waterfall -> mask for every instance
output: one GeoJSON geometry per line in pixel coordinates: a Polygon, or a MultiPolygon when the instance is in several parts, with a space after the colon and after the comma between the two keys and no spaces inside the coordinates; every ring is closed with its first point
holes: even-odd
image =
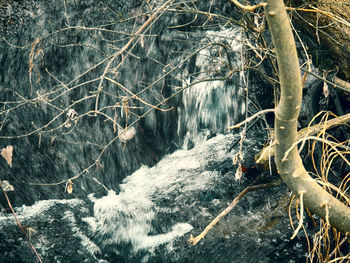
{"type": "Polygon", "coordinates": [[[225,133],[229,124],[236,122],[245,112],[245,104],[242,98],[243,92],[243,86],[239,82],[239,74],[234,74],[234,77],[224,80],[219,80],[218,76],[229,73],[225,69],[225,62],[230,61],[232,68],[242,68],[241,62],[237,58],[241,58],[242,44],[241,33],[239,28],[224,28],[219,31],[206,31],[202,40],[203,43],[223,43],[224,46],[209,45],[209,47],[201,50],[195,58],[195,66],[199,73],[192,78],[185,79],[183,85],[184,86],[197,83],[184,91],[182,95],[182,103],[179,109],[178,134],[185,135],[185,148],[190,143],[197,143],[202,141],[212,134],[219,133],[225,133]],[[225,54],[225,45],[230,48],[230,52],[225,54]],[[215,80],[201,82],[201,80],[210,78],[215,80]]]}
{"type": "Polygon", "coordinates": [[[142,14],[149,7],[126,1],[105,5],[91,1],[61,1],[48,5],[44,2],[36,1],[29,4],[9,2],[3,7],[4,19],[15,19],[16,23],[4,24],[0,46],[1,75],[0,130],[1,148],[11,144],[14,148],[13,174],[7,169],[5,162],[0,163],[4,168],[5,178],[17,189],[33,184],[25,194],[19,193],[13,197],[13,205],[30,204],[37,200],[48,198],[65,198],[64,183],[53,186],[38,186],[66,181],[80,174],[79,180],[74,185],[74,193],[82,197],[92,193],[105,194],[105,189],[100,185],[107,185],[116,192],[123,178],[143,165],[152,166],[165,155],[183,146],[188,149],[218,133],[227,133],[226,127],[240,118],[245,111],[245,102],[239,73],[234,71],[241,68],[242,33],[238,27],[221,25],[188,32],[167,26],[183,23],[184,16],[161,15],[141,38],[134,42],[127,53],[110,64],[110,69],[106,74],[106,80],[100,81],[109,60],[120,46],[126,45],[128,32],[142,26],[146,18],[142,14]],[[131,132],[129,137],[122,133],[124,129],[131,132]]]}
{"type": "MultiPolygon", "coordinates": [[[[230,2],[205,1],[196,3],[177,2],[153,21],[122,55],[110,60],[116,53],[150,17],[151,13],[162,5],[161,1],[126,1],[61,0],[53,1],[5,1],[0,7],[1,28],[0,37],[0,150],[10,144],[14,149],[12,168],[0,157],[0,180],[7,180],[14,188],[7,193],[18,218],[27,234],[23,237],[3,196],[0,200],[0,262],[36,262],[36,258],[28,243],[32,243],[45,262],[231,262],[282,261],[294,253],[297,260],[304,257],[300,252],[300,241],[289,241],[288,219],[284,208],[270,203],[269,198],[272,192],[279,198],[284,199],[287,191],[283,186],[250,194],[196,248],[186,243],[190,233],[197,234],[251,182],[247,178],[240,182],[234,181],[235,167],[231,158],[238,153],[240,136],[229,131],[225,128],[243,117],[248,107],[242,70],[244,53],[242,30],[231,22],[224,25],[217,19],[230,16],[232,7],[230,2]],[[182,12],[186,8],[219,12],[219,18],[182,12]]],[[[266,134],[257,126],[249,131],[241,153],[248,168],[254,165],[253,157],[262,146],[266,134]]]]}

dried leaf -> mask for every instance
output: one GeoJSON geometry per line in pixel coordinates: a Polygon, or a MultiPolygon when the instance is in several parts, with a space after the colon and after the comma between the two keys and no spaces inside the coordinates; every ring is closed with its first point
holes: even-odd
{"type": "Polygon", "coordinates": [[[66,128],[70,128],[71,126],[71,120],[72,122],[73,120],[76,125],[78,118],[77,120],[78,113],[73,109],[69,109],[66,115],[67,115],[67,120],[66,120],[64,125],[66,128]]]}
{"type": "Polygon", "coordinates": [[[0,183],[2,190],[7,192],[10,191],[14,191],[14,189],[13,185],[10,184],[9,181],[5,180],[1,180],[3,181],[0,181],[0,183]]]}
{"type": "Polygon", "coordinates": [[[120,141],[124,143],[134,138],[136,134],[136,129],[132,126],[133,127],[129,127],[125,129],[123,129],[118,127],[118,134],[120,141]]]}
{"type": "Polygon", "coordinates": [[[145,36],[141,35],[140,40],[140,44],[143,49],[145,45],[144,44],[144,37],[145,36]]]}
{"type": "Polygon", "coordinates": [[[39,133],[38,136],[39,136],[38,141],[38,148],[42,147],[41,146],[41,133],[39,133]]]}
{"type": "Polygon", "coordinates": [[[234,155],[232,159],[233,166],[234,165],[236,165],[239,161],[239,154],[238,153],[234,155]]]}
{"type": "Polygon", "coordinates": [[[128,120],[129,116],[129,109],[128,98],[126,97],[124,97],[122,101],[121,115],[123,118],[123,112],[125,112],[125,117],[126,121],[128,120]]]}
{"type": "Polygon", "coordinates": [[[237,181],[241,180],[241,179],[243,176],[242,167],[240,166],[238,166],[236,170],[235,177],[235,178],[237,181]]]}
{"type": "MultiPolygon", "coordinates": [[[[326,99],[327,97],[328,99],[329,93],[329,89],[327,84],[325,80],[324,82],[323,87],[323,93],[326,99]]],[[[326,79],[327,77],[327,72],[325,71],[323,71],[323,78],[326,79]]]]}
{"type": "Polygon", "coordinates": [[[1,149],[1,155],[7,162],[10,167],[12,167],[12,160],[13,146],[10,145],[5,148],[1,149]]]}
{"type": "Polygon", "coordinates": [[[323,93],[326,99],[327,97],[328,99],[329,93],[329,91],[328,86],[326,82],[324,82],[323,89],[323,93]]]}
{"type": "Polygon", "coordinates": [[[67,120],[64,125],[65,128],[70,128],[71,126],[71,124],[69,120],[67,120]]]}
{"type": "Polygon", "coordinates": [[[37,233],[37,229],[36,231],[34,228],[27,226],[29,227],[24,227],[24,229],[26,233],[26,237],[27,237],[29,242],[31,242],[32,238],[33,235],[37,233]]]}
{"type": "Polygon", "coordinates": [[[72,120],[73,119],[77,116],[78,116],[78,113],[73,109],[69,109],[66,114],[67,114],[67,117],[72,120]]]}
{"type": "Polygon", "coordinates": [[[73,185],[74,183],[70,180],[68,180],[66,187],[66,192],[70,194],[73,192],[73,185]]]}

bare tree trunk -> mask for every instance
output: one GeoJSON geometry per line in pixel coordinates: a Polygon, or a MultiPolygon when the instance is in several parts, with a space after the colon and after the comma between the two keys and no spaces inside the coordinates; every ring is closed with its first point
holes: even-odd
{"type": "Polygon", "coordinates": [[[275,133],[276,147],[275,160],[278,171],[282,178],[288,186],[310,210],[322,217],[326,221],[339,230],[343,232],[350,232],[350,208],[345,205],[328,193],[313,179],[309,175],[304,167],[297,148],[294,144],[297,139],[297,121],[301,105],[302,97],[302,89],[298,59],[295,43],[287,14],[284,5],[283,0],[267,0],[266,14],[276,53],[279,71],[279,75],[281,90],[281,98],[275,110],[275,133]]]}
{"type": "Polygon", "coordinates": [[[329,1],[319,0],[312,1],[312,5],[307,3],[310,1],[300,0],[293,3],[294,7],[300,7],[310,10],[314,12],[295,11],[293,17],[312,35],[322,44],[329,48],[331,55],[339,68],[339,71],[342,78],[350,80],[350,1],[346,0],[333,0],[329,1]]]}

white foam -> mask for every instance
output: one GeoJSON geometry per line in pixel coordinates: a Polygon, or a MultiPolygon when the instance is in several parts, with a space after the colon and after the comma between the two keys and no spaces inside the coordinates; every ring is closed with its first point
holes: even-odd
{"type": "Polygon", "coordinates": [[[215,185],[215,181],[219,180],[220,176],[219,172],[213,171],[205,171],[204,167],[212,160],[218,161],[227,158],[227,152],[222,143],[220,147],[215,146],[218,140],[232,140],[232,136],[226,136],[220,135],[213,139],[200,145],[189,151],[183,150],[179,150],[172,154],[164,158],[155,166],[151,168],[144,166],[129,176],[125,178],[120,186],[120,191],[117,195],[114,191],[109,191],[107,195],[101,198],[89,197],[94,203],[94,216],[84,219],[91,227],[91,231],[101,236],[103,245],[126,243],[132,244],[134,251],[143,250],[147,250],[151,251],[156,247],[162,244],[170,243],[176,238],[188,233],[193,227],[187,222],[183,222],[169,221],[169,224],[173,224],[168,232],[156,234],[149,234],[157,232],[152,228],[152,221],[157,219],[157,213],[160,212],[173,215],[185,207],[178,207],[186,203],[186,200],[193,199],[193,193],[200,191],[204,191],[215,185]],[[173,200],[176,205],[172,208],[158,203],[161,200],[173,200]]]}

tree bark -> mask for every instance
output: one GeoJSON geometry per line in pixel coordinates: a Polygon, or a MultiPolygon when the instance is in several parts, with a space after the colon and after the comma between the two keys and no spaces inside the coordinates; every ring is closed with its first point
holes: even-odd
{"type": "Polygon", "coordinates": [[[288,186],[297,196],[301,196],[306,206],[312,211],[320,216],[327,222],[342,232],[350,232],[350,208],[345,205],[328,193],[310,177],[304,167],[296,146],[293,145],[297,138],[297,121],[301,105],[302,97],[302,87],[297,53],[295,43],[283,0],[267,0],[267,5],[265,11],[276,53],[278,66],[281,92],[280,100],[275,110],[275,134],[276,146],[275,161],[278,172],[284,181],[288,186]],[[290,153],[285,157],[286,152],[290,153]]]}
{"type": "Polygon", "coordinates": [[[346,0],[331,0],[327,1],[323,0],[316,0],[309,4],[312,1],[300,0],[292,1],[294,8],[300,7],[304,9],[308,9],[315,12],[308,12],[297,10],[294,13],[293,18],[315,38],[319,43],[324,45],[328,48],[333,59],[339,69],[340,76],[346,80],[350,80],[350,1],[346,0]]]}

